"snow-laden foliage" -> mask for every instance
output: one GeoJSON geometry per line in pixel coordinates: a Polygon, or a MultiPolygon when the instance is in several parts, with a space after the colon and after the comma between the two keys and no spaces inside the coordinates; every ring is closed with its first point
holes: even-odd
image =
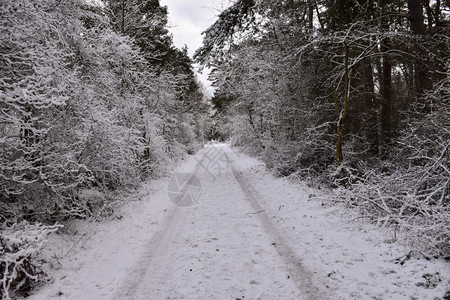
{"type": "Polygon", "coordinates": [[[203,46],[196,50],[194,57],[200,62],[205,65],[211,63],[211,56],[212,52],[219,53],[223,53],[224,48],[226,48],[234,36],[235,33],[238,33],[249,26],[255,19],[256,0],[237,0],[232,3],[232,5],[220,14],[217,21],[206,30],[204,33],[203,46]]]}
{"type": "Polygon", "coordinates": [[[249,41],[240,45],[233,50],[233,59],[226,64],[221,64],[220,69],[214,72],[215,82],[223,96],[215,100],[218,107],[217,118],[229,118],[232,125],[229,134],[233,144],[247,149],[252,153],[261,156],[269,167],[273,168],[278,174],[289,175],[301,169],[304,177],[319,173],[333,161],[332,138],[329,134],[330,124],[321,124],[312,117],[315,115],[325,120],[327,114],[333,115],[332,108],[312,99],[310,95],[313,82],[305,75],[314,70],[311,66],[304,65],[284,49],[283,45],[275,41],[263,40],[260,44],[249,41]],[[224,117],[224,107],[227,113],[232,117],[224,117]]]}
{"type": "Polygon", "coordinates": [[[122,35],[113,30],[107,17],[99,8],[76,0],[64,2],[50,0],[30,1],[8,1],[1,2],[0,78],[2,85],[1,91],[0,140],[1,149],[0,158],[0,217],[4,220],[13,217],[32,219],[51,220],[74,216],[85,217],[92,213],[93,203],[79,202],[78,190],[91,187],[106,191],[127,190],[135,187],[148,176],[158,176],[164,173],[179,154],[196,149],[197,133],[195,129],[202,117],[194,119],[194,113],[199,114],[206,107],[201,104],[202,94],[194,94],[195,84],[190,91],[178,87],[182,73],[152,67],[140,47],[136,45],[132,37],[122,35]],[[180,92],[186,92],[180,101],[180,92]]]}
{"type": "Polygon", "coordinates": [[[1,62],[0,77],[2,82],[0,127],[1,131],[0,178],[0,203],[3,219],[12,215],[33,213],[33,207],[38,206],[44,201],[48,209],[53,210],[52,205],[47,202],[52,195],[65,195],[78,185],[85,183],[87,178],[84,165],[77,160],[70,148],[70,141],[56,138],[56,128],[61,119],[61,114],[65,109],[71,97],[72,86],[76,79],[75,71],[68,65],[71,54],[64,46],[66,42],[58,26],[65,17],[60,13],[50,12],[52,3],[48,2],[31,3],[27,1],[2,1],[0,7],[2,16],[0,28],[1,32],[1,47],[0,58],[1,62]]]}
{"type": "MultiPolygon", "coordinates": [[[[148,178],[164,175],[180,157],[197,149],[202,132],[198,130],[206,110],[186,52],[173,48],[164,20],[153,26],[140,26],[138,32],[127,33],[116,30],[104,6],[94,6],[91,1],[75,0],[64,1],[52,0],[6,0],[0,2],[0,219],[6,233],[21,229],[16,226],[6,226],[22,220],[46,222],[110,214],[121,193],[132,191],[148,178]],[[150,35],[160,30],[160,39],[142,41],[142,34],[150,35]],[[163,63],[165,50],[178,59],[163,63]],[[85,195],[103,195],[91,197],[85,195]]],[[[13,275],[4,273],[3,287],[5,294],[11,287],[21,291],[23,285],[11,282],[16,270],[13,275]]],[[[147,15],[154,9],[163,19],[167,11],[151,0],[145,8],[147,15]]],[[[34,255],[21,258],[27,266],[35,266],[34,255]]],[[[16,244],[13,252],[21,252],[27,245],[16,244]]],[[[128,3],[135,5],[134,10],[144,10],[138,2],[128,3]]]]}
{"type": "Polygon", "coordinates": [[[449,247],[450,233],[450,101],[449,78],[438,84],[439,88],[426,96],[427,100],[434,102],[432,111],[425,113],[418,113],[419,108],[412,112],[415,116],[412,120],[406,121],[395,152],[396,157],[393,163],[384,166],[386,174],[380,174],[373,171],[364,175],[365,180],[352,186],[352,194],[359,201],[366,204],[357,203],[364,208],[365,214],[372,218],[382,219],[385,224],[395,224],[405,231],[404,238],[415,247],[426,250],[436,256],[450,257],[449,247]]]}
{"type": "Polygon", "coordinates": [[[448,256],[449,174],[448,70],[449,52],[449,25],[448,4],[439,2],[432,4],[417,0],[378,3],[374,1],[359,2],[285,1],[256,1],[250,11],[259,17],[255,21],[243,14],[237,25],[252,22],[259,34],[252,36],[245,34],[247,29],[236,26],[227,36],[228,28],[222,21],[236,17],[232,10],[225,10],[218,21],[205,32],[205,43],[197,52],[198,61],[214,65],[212,78],[216,87],[216,97],[212,100],[216,113],[214,117],[217,124],[227,124],[215,133],[263,159],[277,174],[301,179],[339,189],[349,205],[358,206],[363,216],[380,224],[392,225],[412,247],[424,250],[437,256],[448,256]]]}
{"type": "Polygon", "coordinates": [[[7,227],[5,222],[0,228],[0,296],[2,300],[14,299],[19,291],[30,291],[33,285],[46,280],[49,276],[41,269],[41,263],[37,259],[39,252],[43,247],[45,243],[47,234],[57,231],[62,225],[56,225],[48,226],[37,223],[33,224],[24,221],[7,227]]]}
{"type": "MultiPolygon", "coordinates": [[[[159,41],[147,40],[144,47],[137,38],[137,33],[118,32],[111,26],[112,22],[102,8],[81,0],[60,1],[56,0],[6,0],[0,2],[0,221],[2,225],[0,266],[3,298],[7,299],[17,292],[29,290],[31,281],[39,280],[43,275],[35,256],[47,233],[54,231],[57,227],[16,223],[22,220],[50,222],[72,218],[98,217],[102,213],[111,214],[119,193],[133,191],[145,178],[163,175],[178,158],[197,149],[200,132],[197,127],[202,123],[202,113],[206,111],[186,53],[173,47],[163,23],[153,28],[140,27],[139,37],[147,30],[161,30],[159,41]],[[169,49],[179,60],[155,66],[154,59],[161,61],[164,49],[169,49]],[[151,41],[167,43],[156,51],[151,41]]],[[[163,18],[166,11],[158,6],[145,8],[150,11],[155,8],[163,18]]]]}

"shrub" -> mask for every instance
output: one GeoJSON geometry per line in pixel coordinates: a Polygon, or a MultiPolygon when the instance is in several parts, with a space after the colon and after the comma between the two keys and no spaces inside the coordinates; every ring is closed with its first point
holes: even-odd
{"type": "Polygon", "coordinates": [[[41,267],[42,262],[39,261],[38,255],[44,244],[49,233],[56,231],[63,226],[59,225],[46,226],[39,223],[33,224],[24,221],[19,223],[15,223],[9,226],[4,222],[0,228],[0,295],[3,300],[10,299],[19,294],[27,294],[35,284],[47,280],[48,276],[41,267]]]}

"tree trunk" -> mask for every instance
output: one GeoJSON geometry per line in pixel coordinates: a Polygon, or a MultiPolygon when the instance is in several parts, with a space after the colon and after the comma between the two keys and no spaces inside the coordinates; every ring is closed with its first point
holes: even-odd
{"type": "Polygon", "coordinates": [[[381,120],[380,118],[381,126],[381,144],[379,148],[380,149],[387,143],[388,143],[391,137],[392,127],[392,68],[390,56],[389,52],[390,48],[390,42],[388,38],[386,38],[381,42],[382,62],[382,69],[380,86],[381,106],[381,120]]]}
{"type": "Polygon", "coordinates": [[[350,83],[349,60],[349,52],[348,45],[344,42],[345,49],[344,76],[344,101],[342,109],[339,111],[337,106],[338,102],[335,98],[336,106],[336,112],[338,113],[337,118],[338,118],[337,123],[337,132],[336,153],[337,165],[341,165],[343,161],[343,153],[342,148],[343,144],[344,128],[346,122],[348,109],[348,104],[350,89],[350,83]]]}
{"type": "Polygon", "coordinates": [[[377,120],[375,106],[375,93],[372,63],[370,58],[367,58],[362,61],[361,72],[362,76],[363,92],[363,107],[362,112],[364,116],[363,121],[365,124],[365,135],[370,147],[370,153],[374,154],[378,154],[379,139],[378,134],[376,129],[377,125],[377,120]]]}
{"type": "Polygon", "coordinates": [[[418,37],[415,45],[414,45],[416,57],[415,62],[415,92],[419,98],[424,91],[432,88],[432,83],[428,75],[428,69],[426,47],[427,46],[419,44],[424,42],[421,37],[425,36],[426,32],[426,27],[424,23],[423,8],[422,0],[407,0],[408,7],[408,11],[411,29],[412,33],[418,37]]]}
{"type": "Polygon", "coordinates": [[[315,28],[314,27],[313,21],[314,17],[314,9],[315,5],[314,4],[314,0],[309,0],[308,3],[308,23],[309,23],[308,27],[311,29],[315,28]]]}
{"type": "Polygon", "coordinates": [[[423,13],[423,7],[422,0],[408,0],[407,2],[408,6],[409,20],[410,18],[411,31],[415,34],[424,34],[426,29],[425,28],[423,13]]]}

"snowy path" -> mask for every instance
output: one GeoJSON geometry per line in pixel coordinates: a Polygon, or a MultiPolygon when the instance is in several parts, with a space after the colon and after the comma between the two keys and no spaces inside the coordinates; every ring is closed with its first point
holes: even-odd
{"type": "Polygon", "coordinates": [[[189,207],[177,207],[167,197],[167,180],[153,181],[149,195],[144,195],[144,200],[127,206],[122,220],[88,226],[79,230],[89,231],[89,239],[76,243],[77,250],[59,248],[55,242],[49,252],[69,253],[63,260],[63,267],[55,273],[55,283],[41,289],[31,299],[326,299],[411,299],[412,295],[420,299],[431,299],[444,293],[450,272],[444,262],[427,263],[420,261],[402,266],[391,262],[402,254],[397,245],[382,243],[373,227],[361,225],[358,230],[349,229],[350,225],[330,215],[338,211],[322,207],[320,201],[308,201],[312,194],[307,188],[294,185],[282,179],[274,179],[258,161],[236,153],[225,145],[213,145],[183,164],[176,172],[195,173],[202,186],[202,193],[197,203],[189,207]],[[443,279],[435,289],[424,289],[417,286],[425,272],[432,274],[438,273],[443,279]]]}
{"type": "MultiPolygon", "coordinates": [[[[275,234],[275,229],[260,207],[254,207],[255,200],[248,188],[244,192],[235,177],[236,169],[227,168],[225,160],[221,160],[223,169],[220,175],[215,177],[201,168],[197,168],[196,177],[204,184],[201,198],[197,205],[187,208],[173,207],[161,228],[161,234],[156,235],[150,243],[146,253],[128,273],[127,279],[116,294],[115,299],[192,299],[193,294],[198,299],[217,299],[217,295],[232,299],[246,298],[283,299],[302,299],[301,295],[303,291],[310,292],[311,288],[308,274],[301,274],[301,266],[281,238],[275,234]],[[301,289],[296,289],[296,285],[301,287],[304,281],[310,284],[301,289]],[[247,201],[246,197],[252,197],[252,205],[247,201]],[[261,216],[266,216],[262,219],[265,226],[261,226],[261,216]]],[[[207,165],[209,161],[204,156],[201,164],[207,165]]],[[[241,184],[244,180],[238,176],[241,184]]]]}

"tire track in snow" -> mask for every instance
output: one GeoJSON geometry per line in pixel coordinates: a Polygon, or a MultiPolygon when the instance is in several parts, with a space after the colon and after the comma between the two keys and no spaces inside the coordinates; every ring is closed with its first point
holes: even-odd
{"type": "Polygon", "coordinates": [[[260,205],[250,187],[245,181],[241,174],[239,173],[226,153],[224,153],[228,161],[233,174],[246,197],[255,211],[263,226],[265,231],[273,242],[278,254],[285,264],[290,276],[296,287],[305,299],[309,299],[313,300],[320,299],[328,299],[328,296],[315,285],[312,279],[313,278],[313,274],[303,266],[301,258],[296,254],[294,250],[287,242],[281,233],[277,229],[260,205]]]}
{"type": "Polygon", "coordinates": [[[118,291],[113,299],[119,300],[128,299],[132,299],[136,291],[142,282],[141,281],[148,269],[151,265],[153,260],[156,256],[167,233],[171,226],[173,220],[178,211],[178,206],[173,206],[170,210],[164,222],[160,227],[161,229],[154,233],[152,238],[145,248],[146,250],[144,254],[140,258],[135,265],[127,274],[123,283],[118,287],[118,291]]]}
{"type": "MultiPolygon", "coordinates": [[[[319,290],[314,284],[312,280],[312,273],[302,265],[302,261],[296,254],[273,224],[256,199],[250,187],[238,172],[226,153],[224,154],[229,163],[233,175],[236,179],[241,189],[255,211],[260,213],[257,214],[265,231],[272,242],[274,242],[275,250],[284,263],[292,281],[303,297],[302,299],[327,299],[324,293],[319,290]]],[[[175,217],[179,211],[178,206],[174,206],[169,209],[159,230],[155,232],[150,240],[145,247],[145,251],[132,268],[127,273],[123,282],[119,285],[113,298],[114,300],[130,299],[134,299],[140,287],[143,283],[146,273],[150,272],[152,267],[160,252],[164,250],[164,245],[171,243],[168,240],[171,236],[175,226],[173,226],[175,217]]],[[[194,169],[193,176],[198,173],[205,157],[204,155],[194,169]]]]}
{"type": "MultiPolygon", "coordinates": [[[[179,207],[175,205],[171,207],[160,228],[153,236],[145,248],[145,252],[136,263],[134,267],[126,274],[126,279],[119,287],[113,298],[115,300],[132,299],[141,284],[144,277],[148,270],[152,266],[152,262],[160,250],[164,240],[169,234],[170,229],[174,227],[172,225],[179,208],[179,207]]],[[[189,191],[186,187],[193,179],[198,172],[205,158],[203,155],[202,160],[198,161],[190,178],[186,182],[181,191],[180,199],[184,198],[189,191]]]]}

